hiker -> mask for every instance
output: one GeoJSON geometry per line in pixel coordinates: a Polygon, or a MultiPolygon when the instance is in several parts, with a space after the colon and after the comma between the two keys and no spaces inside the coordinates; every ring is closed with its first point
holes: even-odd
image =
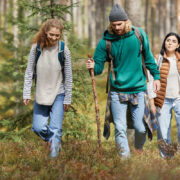
{"type": "MultiPolygon", "coordinates": [[[[178,142],[180,145],[180,49],[179,47],[180,43],[180,39],[179,35],[173,32],[169,32],[166,36],[163,42],[161,50],[159,55],[157,59],[158,68],[160,69],[161,82],[161,86],[160,91],[156,92],[157,96],[154,100],[154,105],[156,108],[158,124],[159,124],[158,133],[158,140],[163,140],[166,144],[167,145],[171,144],[171,128],[172,110],[174,110],[175,114],[175,118],[177,123],[178,137],[178,142]]],[[[163,158],[168,156],[164,150],[165,149],[160,146],[159,147],[160,154],[163,158]]]]}
{"type": "Polygon", "coordinates": [[[23,101],[24,105],[28,105],[30,101],[31,97],[32,78],[34,72],[35,80],[35,96],[33,117],[33,121],[32,130],[46,142],[50,147],[50,157],[53,158],[58,156],[61,147],[62,125],[63,120],[64,112],[68,110],[71,103],[72,89],[72,76],[71,59],[70,52],[67,46],[60,40],[62,36],[63,26],[60,20],[54,19],[49,19],[43,24],[38,33],[34,38],[32,47],[29,55],[27,68],[25,73],[23,95],[23,101]]]}
{"type": "MultiPolygon", "coordinates": [[[[125,158],[130,156],[130,152],[127,137],[127,125],[126,114],[128,103],[130,103],[130,107],[132,115],[133,122],[135,130],[135,149],[142,150],[144,144],[146,139],[146,130],[143,118],[145,105],[144,101],[145,91],[147,90],[146,83],[146,77],[143,71],[142,62],[141,60],[142,54],[140,50],[140,43],[135,33],[135,27],[131,23],[124,9],[119,5],[115,4],[112,9],[110,13],[109,18],[110,23],[102,38],[96,48],[93,60],[87,60],[86,65],[87,69],[94,69],[95,76],[101,74],[104,68],[104,64],[108,58],[107,55],[106,40],[111,41],[111,54],[113,58],[112,66],[110,76],[110,87],[111,107],[115,129],[115,139],[119,154],[125,158]]],[[[160,80],[159,72],[153,56],[150,49],[149,44],[148,38],[144,31],[140,28],[138,28],[142,37],[143,47],[143,53],[145,60],[145,64],[154,78],[154,90],[156,91],[160,89],[160,80]]]]}

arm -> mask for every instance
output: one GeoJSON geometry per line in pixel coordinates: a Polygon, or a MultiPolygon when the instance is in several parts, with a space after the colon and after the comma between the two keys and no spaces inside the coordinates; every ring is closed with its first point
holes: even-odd
{"type": "Polygon", "coordinates": [[[155,88],[153,86],[154,80],[152,76],[148,70],[148,74],[149,82],[147,84],[147,93],[150,100],[150,103],[151,109],[155,115],[156,113],[156,107],[154,103],[154,98],[156,98],[156,94],[153,89],[155,88]]]}
{"type": "Polygon", "coordinates": [[[153,86],[154,80],[152,76],[148,70],[148,74],[149,82],[147,84],[147,90],[148,96],[150,99],[154,99],[156,97],[156,93],[154,91],[154,87],[153,86]]]}
{"type": "Polygon", "coordinates": [[[25,74],[24,81],[23,96],[23,102],[25,105],[29,105],[28,104],[31,98],[31,91],[32,83],[32,79],[34,68],[35,62],[35,58],[36,44],[34,44],[31,49],[30,52],[28,59],[28,62],[25,74]]]}
{"type": "Polygon", "coordinates": [[[64,107],[66,111],[68,109],[70,104],[71,104],[72,90],[72,72],[71,57],[69,49],[68,50],[67,46],[65,46],[64,53],[65,58],[64,71],[65,80],[64,82],[65,92],[64,107]]]}
{"type": "Polygon", "coordinates": [[[152,54],[150,47],[148,38],[145,32],[140,28],[139,29],[141,33],[143,44],[143,52],[144,56],[145,64],[147,68],[150,72],[154,79],[155,80],[160,80],[160,73],[157,67],[157,63],[156,65],[155,60],[152,54]]]}
{"type": "Polygon", "coordinates": [[[101,74],[104,68],[104,63],[105,63],[107,58],[106,45],[105,40],[101,39],[99,43],[96,48],[93,59],[94,59],[95,63],[94,70],[95,75],[97,75],[101,74]]]}

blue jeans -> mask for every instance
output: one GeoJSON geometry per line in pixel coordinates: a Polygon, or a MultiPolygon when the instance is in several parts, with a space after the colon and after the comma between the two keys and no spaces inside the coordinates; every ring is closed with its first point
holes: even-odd
{"type": "Polygon", "coordinates": [[[64,113],[63,100],[64,102],[64,94],[58,94],[54,102],[51,106],[41,105],[40,105],[35,102],[34,103],[33,122],[32,130],[45,141],[52,142],[52,141],[58,143],[59,145],[61,141],[62,131],[62,125],[64,113]],[[48,124],[48,120],[50,119],[50,121],[48,124]]]}
{"type": "MultiPolygon", "coordinates": [[[[157,133],[158,131],[158,140],[163,139],[166,143],[171,144],[171,125],[172,113],[172,109],[174,109],[175,113],[175,115],[177,126],[178,133],[177,133],[179,145],[180,143],[180,99],[177,99],[165,98],[164,103],[163,105],[160,113],[157,113],[157,117],[159,126],[157,133]]],[[[160,149],[159,148],[161,156],[164,157],[163,153],[164,152],[160,149]]]]}
{"type": "MultiPolygon", "coordinates": [[[[115,129],[115,138],[117,146],[117,147],[119,150],[120,155],[124,156],[126,157],[130,155],[130,152],[127,137],[127,123],[126,114],[127,110],[128,102],[120,102],[118,93],[116,92],[111,92],[111,106],[114,123],[115,129]]],[[[143,119],[144,111],[145,107],[144,98],[144,92],[140,92],[139,94],[138,92],[138,105],[131,105],[131,112],[134,126],[135,130],[135,148],[138,149],[142,149],[146,139],[146,130],[145,125],[143,119]]]]}

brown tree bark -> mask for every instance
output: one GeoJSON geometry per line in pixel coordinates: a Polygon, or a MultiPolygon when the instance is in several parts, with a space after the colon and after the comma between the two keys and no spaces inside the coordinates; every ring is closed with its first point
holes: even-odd
{"type": "Polygon", "coordinates": [[[102,26],[103,25],[102,18],[102,5],[101,7],[102,3],[103,0],[97,0],[96,3],[96,19],[95,17],[96,25],[96,45],[97,45],[102,36],[101,34],[103,33],[102,30],[103,29],[102,26]]]}
{"type": "Polygon", "coordinates": [[[88,20],[89,20],[88,24],[89,40],[89,44],[88,42],[89,47],[91,47],[95,48],[96,46],[96,38],[95,27],[96,29],[95,24],[95,17],[96,19],[95,14],[95,0],[89,0],[88,10],[89,8],[88,15],[88,20]]]}
{"type": "Polygon", "coordinates": [[[177,0],[171,0],[171,7],[170,8],[171,12],[170,10],[171,22],[171,31],[176,32],[177,32],[177,17],[176,19],[177,15],[176,17],[177,13],[177,0]]]}
{"type": "MultiPolygon", "coordinates": [[[[100,117],[98,103],[96,90],[95,79],[94,73],[94,69],[90,69],[91,76],[92,80],[92,85],[94,97],[95,105],[96,118],[97,126],[97,134],[99,149],[100,153],[102,154],[103,150],[102,150],[101,135],[101,130],[100,121],[100,117]]],[[[88,55],[88,57],[91,61],[92,60],[91,57],[92,59],[91,55],[88,55]]]]}
{"type": "Polygon", "coordinates": [[[0,42],[2,39],[2,0],[0,0],[0,42]]]}
{"type": "Polygon", "coordinates": [[[6,33],[7,29],[7,0],[4,0],[3,3],[3,18],[4,16],[3,29],[4,33],[6,33]]]}
{"type": "Polygon", "coordinates": [[[142,22],[143,18],[142,20],[143,15],[142,14],[143,10],[142,9],[142,5],[141,0],[126,0],[125,3],[125,10],[128,15],[129,19],[130,19],[134,26],[142,26],[142,22]]]}
{"type": "Polygon", "coordinates": [[[148,29],[149,23],[148,24],[149,21],[149,0],[145,0],[145,31],[148,35],[148,30],[149,28],[148,29]]]}
{"type": "Polygon", "coordinates": [[[159,17],[159,32],[160,44],[161,44],[165,36],[166,32],[166,3],[162,2],[162,0],[159,0],[158,3],[159,17]]]}

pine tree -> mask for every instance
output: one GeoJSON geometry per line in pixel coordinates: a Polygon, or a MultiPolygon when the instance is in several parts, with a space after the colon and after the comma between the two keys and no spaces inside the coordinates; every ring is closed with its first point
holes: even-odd
{"type": "Polygon", "coordinates": [[[7,21],[8,29],[4,34],[5,42],[1,44],[8,50],[9,57],[7,59],[7,55],[4,56],[5,60],[1,66],[0,73],[1,74],[0,79],[4,86],[1,87],[0,94],[3,99],[5,103],[1,106],[0,113],[3,114],[3,119],[0,120],[0,127],[6,128],[7,131],[12,131],[15,129],[20,129],[26,127],[30,122],[31,117],[26,116],[32,113],[32,105],[28,108],[23,106],[22,99],[22,94],[24,79],[24,74],[27,63],[27,59],[31,43],[32,36],[35,34],[38,29],[36,24],[34,22],[35,17],[38,22],[42,22],[49,18],[63,18],[64,14],[69,12],[69,6],[58,4],[53,0],[28,1],[16,0],[17,1],[10,0],[10,6],[7,17],[7,21]],[[16,41],[13,39],[15,38],[12,30],[15,25],[17,26],[18,30],[16,41]],[[12,12],[17,6],[17,17],[14,17],[12,12]]]}

